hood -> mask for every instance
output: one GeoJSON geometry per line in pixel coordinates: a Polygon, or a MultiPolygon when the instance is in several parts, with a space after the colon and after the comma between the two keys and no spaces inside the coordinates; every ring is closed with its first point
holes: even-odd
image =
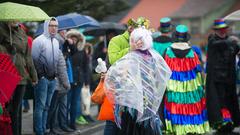
{"type": "Polygon", "coordinates": [[[171,46],[171,47],[176,49],[185,50],[191,48],[187,42],[176,42],[178,43],[173,43],[171,46]]]}
{"type": "Polygon", "coordinates": [[[130,38],[132,41],[130,41],[130,44],[131,46],[132,44],[131,42],[133,42],[137,43],[139,39],[140,40],[143,42],[143,46],[140,48],[138,49],[142,50],[146,50],[152,47],[153,41],[151,34],[152,33],[148,30],[144,28],[141,27],[139,28],[134,29],[130,36],[130,38]]]}
{"type": "Polygon", "coordinates": [[[72,29],[66,33],[66,37],[69,38],[73,35],[77,37],[78,37],[79,42],[78,42],[77,46],[78,50],[82,50],[83,49],[86,42],[85,36],[77,30],[73,29],[72,29]],[[79,40],[82,39],[82,41],[79,40]]]}
{"type": "Polygon", "coordinates": [[[50,37],[49,30],[48,32],[49,24],[50,20],[53,19],[55,19],[58,23],[58,20],[54,17],[49,18],[51,19],[45,20],[44,25],[44,33],[43,33],[46,37],[50,37]]]}

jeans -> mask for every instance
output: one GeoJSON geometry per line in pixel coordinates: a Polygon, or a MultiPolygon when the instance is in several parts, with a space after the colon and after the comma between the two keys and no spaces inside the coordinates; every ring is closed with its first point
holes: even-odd
{"type": "Polygon", "coordinates": [[[64,94],[60,94],[59,96],[58,105],[59,103],[58,108],[58,120],[60,128],[67,127],[67,95],[65,92],[64,94]]]}
{"type": "Polygon", "coordinates": [[[119,130],[119,129],[115,123],[111,121],[106,121],[105,127],[104,130],[104,135],[117,135],[117,134],[119,130]]]}
{"type": "Polygon", "coordinates": [[[48,113],[48,116],[47,127],[51,128],[49,129],[52,130],[54,128],[58,127],[58,123],[57,118],[58,112],[57,114],[58,110],[58,91],[55,91],[52,97],[51,103],[50,106],[48,113]]]}
{"type": "Polygon", "coordinates": [[[67,105],[68,111],[68,116],[70,113],[70,123],[69,121],[70,126],[74,126],[75,125],[75,121],[77,118],[78,117],[81,115],[82,115],[81,108],[81,98],[80,93],[81,95],[82,84],[81,86],[75,87],[71,89],[68,93],[68,101],[67,105]]]}
{"type": "Polygon", "coordinates": [[[30,109],[30,107],[29,103],[27,99],[23,99],[23,105],[24,109],[30,109]]]}
{"type": "Polygon", "coordinates": [[[13,94],[12,100],[10,100],[9,106],[6,107],[9,108],[10,115],[12,123],[11,126],[12,124],[12,130],[14,135],[21,135],[22,121],[22,100],[24,95],[25,89],[26,88],[25,85],[17,85],[17,86],[13,94]]]}
{"type": "Polygon", "coordinates": [[[67,94],[65,93],[60,93],[60,92],[56,90],[53,95],[49,111],[48,118],[48,125],[50,129],[51,130],[55,128],[64,128],[68,127],[67,124],[67,115],[66,117],[67,111],[67,106],[66,108],[67,102],[67,94]]]}
{"type": "Polygon", "coordinates": [[[47,119],[48,111],[51,101],[55,88],[56,84],[56,80],[49,80],[43,77],[38,81],[38,83],[34,89],[35,106],[34,115],[33,113],[34,119],[34,130],[35,128],[36,135],[42,135],[45,133],[46,129],[47,119]]]}

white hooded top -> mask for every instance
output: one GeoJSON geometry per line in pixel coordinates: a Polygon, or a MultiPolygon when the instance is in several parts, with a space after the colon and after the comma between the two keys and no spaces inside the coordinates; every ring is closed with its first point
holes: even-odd
{"type": "MultiPolygon", "coordinates": [[[[44,24],[44,33],[33,40],[32,51],[32,56],[34,63],[36,69],[39,77],[44,76],[46,76],[51,77],[56,75],[57,64],[58,62],[59,48],[59,44],[58,40],[54,37],[50,36],[48,29],[49,27],[49,23],[52,18],[50,19],[45,21],[44,24]]],[[[54,19],[57,21],[57,20],[55,17],[54,19]]]]}

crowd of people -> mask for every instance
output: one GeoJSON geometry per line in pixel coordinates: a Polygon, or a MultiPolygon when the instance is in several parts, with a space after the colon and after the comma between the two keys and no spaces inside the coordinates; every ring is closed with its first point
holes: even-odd
{"type": "MultiPolygon", "coordinates": [[[[107,73],[105,81],[106,89],[106,94],[113,103],[115,122],[107,118],[104,135],[123,134],[139,135],[142,134],[159,134],[158,129],[159,124],[155,121],[151,122],[152,119],[161,119],[163,126],[161,129],[164,134],[176,134],[180,135],[191,134],[204,134],[210,132],[211,128],[216,130],[216,134],[231,134],[234,128],[239,126],[240,122],[239,113],[239,106],[236,88],[236,57],[239,51],[239,39],[235,36],[229,35],[228,26],[223,19],[215,19],[213,27],[213,33],[209,35],[207,47],[207,55],[206,64],[202,64],[201,49],[197,46],[191,46],[190,37],[190,33],[187,26],[180,24],[174,28],[170,18],[162,18],[160,21],[160,28],[161,36],[153,38],[153,43],[144,41],[147,40],[147,32],[142,32],[144,36],[140,36],[135,42],[132,42],[134,34],[140,28],[148,29],[148,20],[140,17],[137,21],[129,20],[128,25],[128,30],[123,34],[115,37],[110,41],[108,49],[108,55],[111,66],[107,73]],[[166,62],[172,73],[166,85],[166,90],[164,94],[162,103],[160,105],[154,102],[154,91],[157,87],[151,86],[156,82],[154,77],[161,73],[159,80],[163,78],[168,79],[166,72],[156,72],[156,63],[146,71],[144,71],[151,62],[145,62],[144,66],[140,64],[136,64],[137,60],[131,63],[132,59],[129,55],[133,53],[140,53],[140,56],[134,55],[139,58],[142,54],[145,60],[153,61],[147,57],[155,57],[148,45],[150,43],[152,48],[158,52],[164,59],[161,69],[163,69],[166,62]],[[138,87],[128,86],[127,82],[134,84],[137,80],[135,77],[136,74],[144,82],[151,73],[151,69],[156,75],[148,80],[148,88],[144,90],[144,84],[139,86],[142,90],[142,94],[138,95],[138,87]],[[154,106],[159,107],[158,117],[151,114],[156,112],[151,108],[154,106]],[[132,93],[127,91],[134,90],[134,98],[129,97],[132,93]],[[142,99],[137,102],[133,98],[142,99]],[[131,68],[133,68],[135,74],[132,74],[131,68]],[[140,109],[138,107],[139,103],[142,103],[140,109]],[[141,120],[142,116],[146,119],[141,120]]],[[[161,85],[165,85],[166,81],[161,81],[161,85]]],[[[158,99],[161,100],[161,95],[158,99]]]]}
{"type": "Polygon", "coordinates": [[[28,102],[22,98],[29,85],[33,87],[34,97],[33,126],[36,135],[55,134],[59,134],[78,131],[76,124],[83,125],[95,121],[90,115],[90,111],[82,111],[88,107],[83,107],[81,91],[87,89],[89,92],[94,90],[101,78],[93,80],[92,76],[94,70],[97,65],[97,59],[101,58],[107,62],[107,66],[109,70],[101,75],[104,80],[105,86],[105,96],[108,98],[103,102],[110,102],[112,111],[107,114],[110,118],[100,119],[106,121],[104,135],[144,135],[175,134],[179,135],[192,134],[204,134],[209,132],[211,128],[216,130],[218,134],[224,134],[231,133],[235,127],[240,126],[240,117],[239,104],[237,92],[237,67],[236,58],[240,49],[240,40],[235,36],[228,34],[228,26],[223,19],[215,19],[213,26],[213,33],[208,36],[206,65],[204,64],[201,54],[201,49],[197,46],[192,46],[190,41],[191,37],[188,27],[182,24],[174,26],[170,18],[166,17],[160,19],[160,25],[158,30],[161,34],[153,39],[150,27],[150,21],[143,17],[138,18],[137,20],[129,19],[127,26],[127,30],[122,34],[118,35],[113,31],[108,31],[106,45],[102,42],[97,44],[94,49],[92,43],[87,43],[85,37],[82,33],[75,29],[58,31],[58,20],[53,17],[44,22],[44,33],[31,40],[27,35],[26,27],[18,22],[0,22],[0,53],[5,53],[11,56],[13,62],[22,78],[15,90],[10,101],[5,107],[5,112],[9,112],[11,120],[9,123],[12,127],[11,132],[15,135],[20,135],[22,126],[22,101],[26,107],[26,112],[29,107],[28,102]]]}

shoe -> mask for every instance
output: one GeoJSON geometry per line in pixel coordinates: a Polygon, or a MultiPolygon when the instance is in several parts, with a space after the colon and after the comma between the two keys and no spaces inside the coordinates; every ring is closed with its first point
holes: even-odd
{"type": "Polygon", "coordinates": [[[62,129],[62,130],[66,132],[72,132],[76,131],[67,126],[64,126],[60,128],[62,129]]]}
{"type": "Polygon", "coordinates": [[[90,116],[91,115],[83,115],[83,116],[85,119],[86,120],[89,122],[95,122],[97,121],[90,116]]]}
{"type": "Polygon", "coordinates": [[[29,109],[28,108],[24,108],[23,111],[24,113],[28,113],[29,109]]]}
{"type": "Polygon", "coordinates": [[[74,125],[70,125],[69,128],[75,131],[77,130],[76,126],[74,125]]]}
{"type": "Polygon", "coordinates": [[[66,134],[66,132],[65,132],[59,128],[53,128],[53,130],[52,128],[50,132],[55,134],[60,135],[66,134]]]}
{"type": "Polygon", "coordinates": [[[43,134],[46,135],[59,135],[52,132],[50,132],[48,133],[43,134]]]}
{"type": "Polygon", "coordinates": [[[80,116],[76,121],[77,124],[82,125],[88,124],[88,123],[84,118],[83,116],[80,116]]]}
{"type": "Polygon", "coordinates": [[[228,123],[223,124],[220,129],[217,130],[218,133],[231,133],[233,131],[234,127],[232,123],[230,122],[226,122],[228,123]]]}

